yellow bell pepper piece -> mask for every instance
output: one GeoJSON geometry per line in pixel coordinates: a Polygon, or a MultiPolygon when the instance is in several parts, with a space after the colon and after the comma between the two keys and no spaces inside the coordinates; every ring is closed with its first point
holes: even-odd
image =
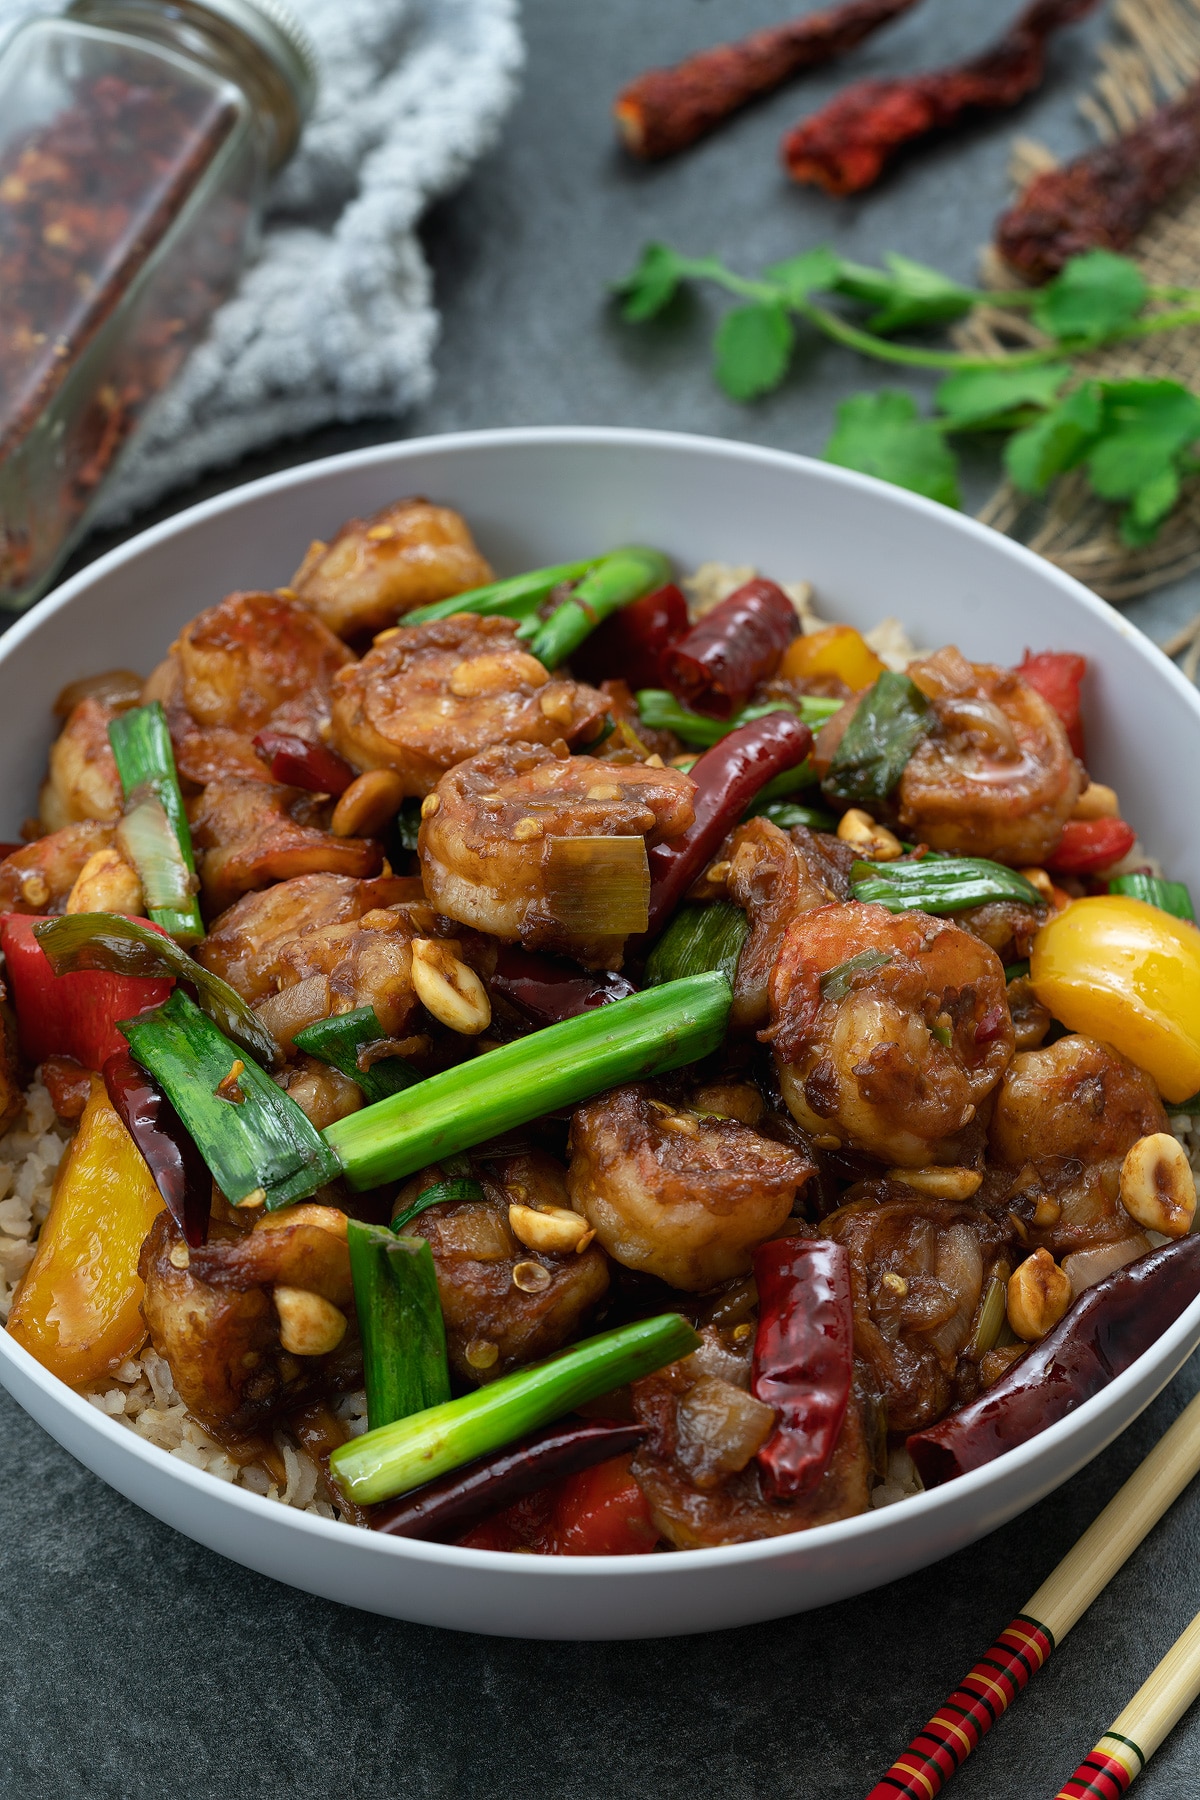
{"type": "Polygon", "coordinates": [[[1200,1090],[1200,930],[1146,902],[1123,895],[1080,898],[1052,917],[1034,938],[1029,975],[1038,1000],[1069,1029],[1106,1041],[1153,1077],[1165,1099],[1178,1103],[1200,1090]]]}
{"type": "Polygon", "coordinates": [[[804,679],[824,675],[836,676],[855,692],[872,685],[885,670],[885,665],[874,654],[858,631],[848,625],[833,625],[811,634],[795,638],[785,652],[778,670],[779,675],[788,679],[804,679]]]}
{"type": "Polygon", "coordinates": [[[103,1080],[95,1074],[76,1136],[67,1149],[57,1177],[51,1209],[40,1233],[36,1253],[15,1295],[7,1330],[45,1367],[71,1385],[88,1383],[113,1370],[142,1346],[147,1334],[140,1307],[145,1287],[136,1270],[143,1241],[163,1203],[145,1161],[108,1098],[103,1080]]]}

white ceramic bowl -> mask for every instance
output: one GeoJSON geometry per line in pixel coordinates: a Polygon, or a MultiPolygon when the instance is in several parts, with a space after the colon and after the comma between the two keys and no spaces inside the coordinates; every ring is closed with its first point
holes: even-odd
{"type": "MultiPolygon", "coordinates": [[[[1090,660],[1085,700],[1092,771],[1120,788],[1124,810],[1171,872],[1200,891],[1200,852],[1192,823],[1200,813],[1200,699],[1159,651],[1091,593],[1010,541],[930,502],[831,466],[740,444],[640,431],[549,429],[488,432],[401,443],[300,467],[222,496],[168,521],[107,556],[50,596],[0,641],[0,752],[9,838],[32,807],[51,735],[50,703],[66,681],[115,665],[149,671],[184,621],[234,588],[270,587],[288,580],[310,538],[406,493],[423,493],[460,507],[496,568],[507,573],[638,540],[660,545],[685,570],[707,559],[754,565],[781,580],[812,579],[824,614],[868,628],[889,613],[902,619],[920,645],[957,642],[970,657],[1012,663],[1029,647],[1079,650],[1090,660]]],[[[547,1638],[614,1638],[688,1633],[764,1620],[828,1603],[894,1579],[958,1549],[1030,1506],[1097,1454],[1150,1402],[1200,1341],[1200,1299],[1149,1351],[1103,1392],[1027,1444],[964,1478],[905,1503],[793,1536],[708,1551],[621,1558],[516,1557],[391,1539],[295,1512],[199,1472],[143,1441],[72,1393],[0,1331],[0,1379],[27,1411],[83,1463],[151,1513],[229,1558],[310,1592],[382,1614],[476,1632],[547,1638]]]]}

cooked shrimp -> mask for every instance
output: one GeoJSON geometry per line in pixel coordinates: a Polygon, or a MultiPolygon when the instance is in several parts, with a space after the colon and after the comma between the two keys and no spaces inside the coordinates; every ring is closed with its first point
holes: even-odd
{"type": "Polygon", "coordinates": [[[1015,866],[1041,864],[1058,840],[1083,786],[1083,773],[1070,748],[1063,724],[1048,702],[1012,670],[968,662],[950,646],[908,667],[907,673],[932,700],[937,726],[917,747],[902,776],[896,796],[899,823],[907,835],[938,849],[985,857],[1015,866]]]}
{"type": "Polygon", "coordinates": [[[402,909],[375,909],[356,921],[333,924],[298,934],[276,952],[276,992],[258,1005],[259,1014],[280,1042],[288,1043],[303,1026],[336,1013],[372,1006],[385,1036],[399,1036],[416,1005],[412,971],[413,926],[402,909]]]}
{"type": "Polygon", "coordinates": [[[327,872],[365,878],[378,874],[383,862],[382,848],[373,839],[337,838],[317,824],[322,809],[314,796],[294,788],[246,780],[232,779],[210,782],[194,806],[191,822],[205,902],[210,910],[221,911],[247,891],[301,874],[327,872]]]}
{"type": "Polygon", "coordinates": [[[807,832],[801,845],[767,819],[756,817],[738,826],[722,847],[718,857],[730,865],[724,887],[730,901],[744,909],[750,927],[737,963],[730,1023],[732,1029],[747,1030],[766,1023],[769,1007],[768,986],[788,922],[795,916],[837,898],[826,878],[827,872],[807,832]]]}
{"type": "Polygon", "coordinates": [[[457,512],[417,497],[394,502],[369,518],[346,522],[329,544],[314,540],[292,580],[292,588],[338,636],[348,637],[390,626],[398,616],[412,609],[485,584],[494,579],[491,568],[475,546],[469,528],[457,512]]]}
{"type": "Polygon", "coordinates": [[[607,707],[601,693],[565,677],[554,677],[518,643],[515,623],[503,618],[460,615],[424,626],[401,627],[337,677],[333,687],[331,744],[359,769],[386,767],[400,775],[409,794],[425,796],[447,769],[491,747],[517,743],[550,745],[557,741],[586,744],[599,735],[607,707]]]}
{"type": "Polygon", "coordinates": [[[964,1153],[963,1135],[1002,1076],[1014,1049],[1002,966],[994,952],[956,925],[921,914],[893,915],[880,906],[853,904],[823,907],[792,920],[771,983],[771,1030],[785,1100],[796,1121],[828,1148],[845,1146],[905,1167],[960,1161],[964,1153]]]}
{"type": "Polygon", "coordinates": [[[277,991],[284,981],[286,965],[280,960],[282,952],[298,938],[360,920],[365,913],[414,900],[418,885],[410,879],[390,876],[361,881],[345,875],[317,873],[284,880],[267,889],[248,893],[214,920],[206,938],[194,951],[197,960],[230,983],[244,998],[254,1004],[277,991]]]}
{"type": "Polygon", "coordinates": [[[824,1221],[822,1231],[844,1245],[850,1257],[855,1329],[855,1354],[866,1363],[886,1404],[889,1430],[895,1434],[916,1430],[938,1418],[950,1404],[958,1356],[967,1345],[986,1276],[1009,1241],[1007,1231],[978,1206],[913,1197],[895,1183],[871,1182],[869,1195],[858,1199],[851,1188],[848,1202],[824,1221]]]}
{"type": "MultiPolygon", "coordinates": [[[[503,1164],[496,1179],[485,1179],[481,1199],[431,1205],[404,1228],[404,1235],[422,1237],[429,1241],[435,1265],[451,1364],[460,1376],[475,1382],[491,1380],[518,1365],[549,1355],[575,1336],[584,1317],[606,1293],[609,1281],[607,1260],[597,1244],[563,1254],[528,1250],[512,1233],[507,1212],[512,1198],[503,1184],[503,1164]]],[[[400,1189],[395,1206],[396,1216],[422,1192],[446,1177],[436,1166],[423,1172],[400,1189]]]]}
{"type": "Polygon", "coordinates": [[[121,817],[124,795],[108,736],[108,723],[121,710],[89,696],[74,706],[50,752],[48,777],[41,790],[39,802],[40,821],[49,833],[83,820],[114,821],[121,817]]]}
{"type": "Polygon", "coordinates": [[[111,848],[115,841],[115,827],[111,824],[89,821],[81,821],[53,832],[14,852],[0,863],[0,911],[14,911],[29,914],[62,913],[77,879],[95,852],[111,848]]]}
{"type": "Polygon", "coordinates": [[[283,1070],[275,1079],[301,1109],[314,1127],[320,1131],[364,1106],[363,1092],[357,1083],[331,1066],[311,1057],[304,1056],[283,1070]]]}
{"type": "Polygon", "coordinates": [[[618,765],[526,744],[495,747],[458,765],[441,778],[432,796],[424,804],[419,843],[423,880],[430,902],[446,916],[508,941],[522,941],[530,948],[562,950],[593,967],[619,967],[625,933],[583,933],[572,929],[571,895],[556,899],[554,841],[563,838],[642,838],[648,846],[678,835],[693,822],[692,783],[681,771],[638,764],[618,765]]]}
{"type": "Polygon", "coordinates": [[[730,1119],[696,1113],[661,1100],[647,1084],[634,1084],[610,1091],[576,1109],[571,1128],[572,1158],[568,1180],[572,1206],[594,1227],[600,1242],[616,1262],[657,1276],[678,1288],[699,1293],[750,1269],[753,1250],[777,1231],[790,1212],[797,1193],[813,1173],[813,1165],[802,1155],[730,1119]]]}

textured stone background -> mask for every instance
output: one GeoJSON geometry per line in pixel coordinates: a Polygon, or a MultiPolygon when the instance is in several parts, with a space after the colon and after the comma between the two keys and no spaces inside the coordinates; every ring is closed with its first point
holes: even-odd
{"type": "MultiPolygon", "coordinates": [[[[142,1514],[83,1471],[0,1393],[0,1794],[28,1800],[289,1799],[303,1793],[457,1800],[686,1800],[708,1792],[727,1800],[858,1800],[1089,1522],[1199,1385],[1187,1370],[1120,1441],[1071,1484],[991,1538],[925,1573],[833,1609],[713,1637],[610,1645],[534,1644],[469,1637],[383,1621],[302,1596],[216,1558],[142,1514]]],[[[628,168],[611,148],[606,111],[612,91],[639,68],[781,16],[769,0],[526,0],[530,63],[524,97],[499,150],[427,228],[446,320],[439,389],[405,434],[520,423],[631,423],[705,432],[819,452],[838,397],[881,378],[834,350],[801,357],[786,388],[753,410],[725,401],[708,379],[709,299],[668,325],[632,333],[607,313],[603,289],[653,236],[751,268],[826,238],[866,261],[892,247],[966,277],[1004,195],[1009,119],[913,158],[879,194],[844,204],[788,190],[775,165],[780,131],[845,79],[834,72],[780,95],[680,162],[651,172],[628,168]]],[[[1200,1496],[1178,1504],[955,1783],[960,1800],[1048,1800],[1193,1614],[1200,1496]]],[[[931,0],[853,61],[854,75],[933,64],[978,46],[1017,1],[931,0]]],[[[1091,73],[1098,22],[1058,46],[1047,90],[1023,111],[1018,125],[1067,153],[1087,141],[1072,100],[1091,73]]],[[[1200,1791],[1200,1729],[1185,1721],[1139,1783],[1146,1800],[1181,1800],[1200,1791]]],[[[396,435],[384,422],[289,444],[181,497],[177,505],[292,462],[396,435]]],[[[1196,606],[1199,582],[1139,607],[1136,616],[1159,636],[1196,606]]],[[[983,461],[971,473],[979,498],[993,477],[983,461]]],[[[887,594],[879,610],[902,611],[902,596],[887,594]]]]}

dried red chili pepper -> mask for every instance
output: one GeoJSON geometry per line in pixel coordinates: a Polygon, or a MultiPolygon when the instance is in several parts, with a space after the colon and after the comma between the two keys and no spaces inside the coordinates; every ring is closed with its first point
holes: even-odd
{"type": "Polygon", "coordinates": [[[766,1497],[785,1500],[803,1496],[815,1487],[829,1464],[846,1414],[853,1374],[853,1318],[849,1258],[844,1246],[829,1239],[792,1237],[770,1241],[755,1251],[754,1272],[759,1299],[759,1316],[753,1356],[751,1390],[756,1398],[777,1410],[777,1426],[756,1456],[766,1497]]]}
{"type": "Polygon", "coordinates": [[[336,797],[342,794],[355,778],[355,770],[339,754],[320,743],[312,742],[295,734],[267,729],[258,733],[253,739],[254,747],[269,764],[273,780],[282,784],[336,797]]]}
{"type": "Polygon", "coordinates": [[[612,972],[584,973],[576,964],[554,959],[507,944],[500,944],[489,984],[493,991],[532,1017],[539,1024],[555,1023],[631,995],[637,990],[625,977],[612,972]]]}
{"type": "Polygon", "coordinates": [[[1200,81],[1177,100],[1163,107],[1129,132],[1035,178],[1012,207],[997,221],[995,240],[999,252],[1013,269],[1036,284],[1057,275],[1069,259],[1095,247],[1120,252],[1130,245],[1160,205],[1200,167],[1200,81]]]}
{"type": "Polygon", "coordinates": [[[613,109],[621,139],[632,153],[646,160],[660,159],[680,151],[715,128],[751,100],[769,93],[797,74],[822,65],[851,50],[879,28],[911,9],[917,0],[850,0],[843,4],[753,34],[743,40],[705,50],[674,67],[647,71],[628,84],[618,96],[613,109]]]}
{"type": "Polygon", "coordinates": [[[754,720],[730,732],[698,759],[689,772],[696,789],[693,798],[696,818],[687,831],[648,850],[651,884],[647,941],[652,940],[759,791],[776,776],[803,763],[812,746],[812,731],[792,714],[779,711],[754,720]]]}
{"type": "Polygon", "coordinates": [[[1065,727],[1072,750],[1082,760],[1084,756],[1084,742],[1081,712],[1081,687],[1087,666],[1086,659],[1079,654],[1047,652],[1034,654],[1028,650],[1015,672],[1040,694],[1056,711],[1065,727]]]}
{"type": "Polygon", "coordinates": [[[689,630],[687,599],[674,583],[664,586],[610,615],[571,658],[573,671],[579,679],[596,684],[616,673],[632,689],[661,686],[661,663],[665,652],[689,630]]]}
{"type": "Polygon", "coordinates": [[[1046,859],[1049,870],[1064,874],[1084,875],[1108,868],[1128,855],[1136,841],[1136,833],[1126,822],[1118,818],[1102,818],[1088,821],[1070,821],[1065,825],[1057,847],[1046,859]]]}
{"type": "Polygon", "coordinates": [[[148,1166],[164,1202],[192,1248],[205,1244],[212,1197],[213,1178],[172,1103],[126,1049],[107,1058],[102,1070],[108,1096],[148,1166]]]}
{"type": "Polygon", "coordinates": [[[800,629],[796,610],[780,587],[768,579],[755,579],[743,585],[710,611],[665,655],[662,665],[663,681],[676,698],[697,712],[725,720],[747,701],[757,683],[775,673],[783,654],[800,629]]]}
{"type": "Polygon", "coordinates": [[[1155,1250],[1103,1278],[1082,1293],[1059,1324],[1019,1358],[990,1389],[931,1428],[908,1437],[907,1447],[926,1486],[938,1485],[985,1464],[1070,1414],[1125,1370],[1174,1323],[1200,1292],[1200,1235],[1192,1235],[1155,1250]]]}
{"type": "Polygon", "coordinates": [[[782,159],[792,180],[821,187],[833,195],[847,195],[871,187],[900,151],[935,132],[945,131],[978,114],[1011,108],[1041,85],[1045,71],[1045,46],[1053,33],[1081,19],[1094,8],[1098,0],[1034,0],[1002,37],[985,52],[962,64],[908,77],[856,83],[784,137],[782,159]]]}
{"type": "Polygon", "coordinates": [[[645,1428],[635,1423],[573,1418],[553,1423],[514,1445],[480,1459],[389,1504],[371,1509],[369,1521],[372,1528],[388,1534],[448,1542],[481,1516],[498,1511],[564,1477],[637,1448],[645,1435],[645,1428]]]}

